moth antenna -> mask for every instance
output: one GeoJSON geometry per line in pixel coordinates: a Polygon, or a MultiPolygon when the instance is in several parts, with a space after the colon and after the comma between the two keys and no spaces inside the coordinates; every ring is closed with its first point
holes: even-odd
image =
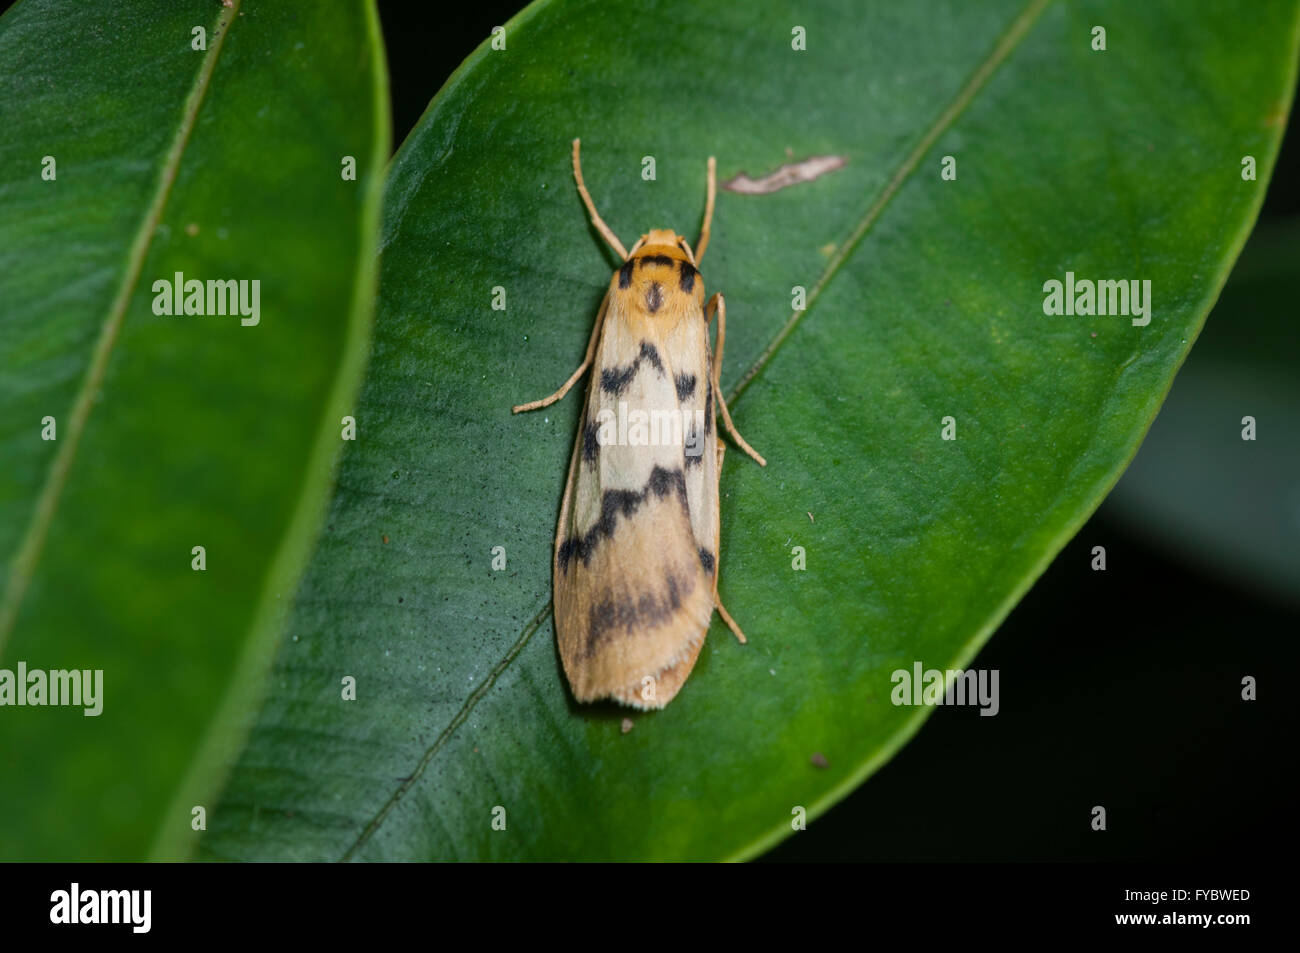
{"type": "Polygon", "coordinates": [[[628,253],[618,238],[603,220],[595,208],[594,203],[584,183],[580,163],[580,139],[576,138],[573,141],[573,150],[572,157],[575,178],[580,195],[590,215],[593,224],[609,244],[620,256],[624,260],[628,258],[628,253]]]}
{"type": "Polygon", "coordinates": [[[695,247],[696,265],[702,260],[710,237],[711,222],[714,211],[716,191],[716,162],[714,157],[710,156],[707,163],[707,184],[706,207],[701,233],[695,247]]]}

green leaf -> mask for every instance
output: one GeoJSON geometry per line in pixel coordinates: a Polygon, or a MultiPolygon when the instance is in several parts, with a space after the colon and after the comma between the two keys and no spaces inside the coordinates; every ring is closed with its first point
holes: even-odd
{"type": "Polygon", "coordinates": [[[0,859],[128,859],[184,853],[194,805],[208,808],[264,679],[286,604],[320,521],[344,415],[353,407],[371,324],[383,165],[389,146],[386,84],[376,16],[370,3],[184,2],[25,0],[0,18],[0,310],[0,669],[102,670],[102,713],[88,718],[80,707],[0,708],[0,859]],[[259,281],[257,324],[251,315],[158,315],[154,283],[184,279],[259,281]],[[356,180],[341,177],[343,156],[356,158],[356,180]],[[206,548],[206,571],[192,570],[195,546],[206,548]],[[42,440],[44,417],[54,417],[54,440],[42,440]]]}
{"type": "Polygon", "coordinates": [[[1173,554],[1236,580],[1240,584],[1292,602],[1300,600],[1300,453],[1300,343],[1294,329],[1296,249],[1300,247],[1300,219],[1256,229],[1245,248],[1197,346],[1181,371],[1143,447],[1107,502],[1107,513],[1128,521],[1173,554]],[[1254,418],[1254,439],[1243,439],[1246,417],[1254,418]]]}
{"type": "Polygon", "coordinates": [[[507,25],[505,50],[482,46],[448,82],[394,161],[388,185],[375,350],[359,413],[364,438],[346,454],[329,524],[300,590],[270,697],[200,849],[207,858],[748,858],[788,833],[797,807],[814,817],[882,764],[918,729],[929,709],[890,704],[895,669],[962,667],[1104,496],[1138,446],[1254,220],[1277,149],[1296,75],[1297,5],[1259,2],[1247,18],[1214,3],[811,3],[799,5],[666,2],[616,7],[558,0],[532,5],[507,25]],[[569,174],[569,141],[583,137],[586,180],[604,217],[627,244],[653,226],[694,236],[702,209],[705,157],[716,153],[723,181],[819,154],[847,157],[845,168],[766,196],[721,192],[703,276],[727,297],[730,322],[723,376],[738,428],[770,461],[762,470],[732,449],[723,472],[721,596],[750,637],[741,647],[717,621],[688,685],[664,712],[647,715],[572,702],[557,661],[549,603],[551,542],[582,396],[515,418],[509,405],[550,393],[581,360],[597,305],[616,263],[587,223],[569,174]],[[1151,280],[1155,314],[1144,328],[1123,317],[1045,316],[1044,281],[1079,277],[1151,280]],[[808,310],[791,313],[792,286],[808,288],[808,310]],[[1257,158],[1259,180],[1242,180],[1242,156],[1257,158]],[[356,701],[339,700],[344,675],[357,678],[356,701]],[[1108,29],[1106,51],[1091,50],[1094,24],[1108,29]],[[957,179],[940,178],[943,156],[957,158],[957,179]],[[943,417],[956,418],[957,440],[941,440],[943,417]],[[793,27],[806,28],[807,51],[792,50],[793,27]],[[490,308],[495,286],[507,289],[506,311],[490,308]],[[792,570],[793,547],[806,548],[807,570],[792,570]],[[507,569],[491,569],[495,546],[506,548],[507,569]],[[643,157],[655,157],[657,178],[642,179],[643,157]]]}

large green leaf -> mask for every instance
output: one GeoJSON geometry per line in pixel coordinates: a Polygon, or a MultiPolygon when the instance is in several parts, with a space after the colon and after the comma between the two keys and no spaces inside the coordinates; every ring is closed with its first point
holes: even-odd
{"type": "Polygon", "coordinates": [[[206,806],[270,661],[284,607],[319,525],[344,415],[353,406],[371,323],[383,164],[388,150],[387,92],[375,13],[369,3],[186,2],[25,0],[0,19],[0,456],[0,668],[103,670],[102,714],[87,718],[80,708],[0,708],[0,858],[97,859],[176,854],[191,835],[191,807],[206,806]],[[153,282],[185,278],[260,281],[259,318],[155,314],[153,282]],[[206,571],[191,569],[194,546],[206,548],[206,571]],[[357,161],[356,180],[342,178],[344,155],[357,161]],[[55,418],[55,441],[41,439],[46,416],[55,418]]]}
{"type": "Polygon", "coordinates": [[[451,79],[395,159],[388,184],[377,338],[359,412],[363,438],[346,456],[327,531],[303,581],[267,703],[203,843],[211,858],[730,858],[751,856],[790,831],[795,807],[817,814],[879,766],[918,729],[928,710],[890,704],[894,669],[962,666],[1111,487],[1143,436],[1252,224],[1275,155],[1295,79],[1297,4],[1259,2],[1247,18],[1218,4],[986,2],[746,4],[665,1],[625,7],[559,0],[532,5],[506,26],[506,49],[480,48],[451,79]],[[627,243],[652,226],[694,234],[701,213],[705,157],[717,154],[721,178],[768,172],[793,157],[843,155],[845,168],[767,196],[721,193],[704,277],[729,297],[730,332],[723,374],[739,429],[771,462],[763,471],[732,450],[723,475],[721,595],[751,637],[740,647],[717,622],[688,685],[669,707],[621,731],[622,710],[574,704],[557,663],[549,604],[551,539],[582,397],[518,418],[508,406],[552,391],[578,363],[614,261],[587,224],[568,171],[568,142],[583,137],[586,179],[604,216],[627,243]],[[1044,316],[1043,283],[1070,270],[1083,277],[1151,280],[1154,318],[1044,316]],[[809,289],[808,310],[791,314],[794,285],[809,289]],[[1259,180],[1242,180],[1242,156],[1257,158],[1259,180]],[[1092,50],[1093,25],[1106,26],[1108,50],[1092,50]],[[343,677],[357,678],[357,700],[340,700],[343,677]],[[957,179],[940,178],[942,156],[957,158],[957,179]],[[943,417],[956,418],[957,440],[940,439],[943,417]],[[806,548],[807,570],[792,570],[792,547],[806,548]],[[794,27],[806,29],[807,51],[791,49],[794,27]],[[490,307],[495,286],[507,290],[507,310],[490,307]],[[643,156],[656,158],[656,180],[642,179],[643,156]],[[509,565],[491,568],[498,545],[509,565]]]}

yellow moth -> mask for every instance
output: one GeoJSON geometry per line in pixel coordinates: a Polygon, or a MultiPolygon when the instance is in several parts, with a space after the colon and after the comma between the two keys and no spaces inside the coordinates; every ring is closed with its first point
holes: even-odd
{"type": "Polygon", "coordinates": [[[735,431],[718,382],[725,335],[726,301],[717,293],[705,303],[704,283],[698,268],[707,247],[716,193],[715,159],[708,159],[706,209],[696,252],[672,230],[656,229],[642,235],[629,252],[600,217],[582,179],[579,140],[574,139],[572,159],[577,188],[597,230],[623,259],[601,304],[583,363],[559,389],[547,398],[513,407],[515,413],[546,407],[562,398],[589,368],[592,375],[565,488],[553,554],[554,611],[559,652],[573,695],[584,703],[608,698],[641,709],[662,708],[678,693],[697,660],[715,607],[742,644],[746,637],[718,599],[719,538],[719,478],[725,447],[716,438],[714,403],[737,444],[762,466],[766,461],[735,431]],[[717,313],[716,350],[710,350],[708,326],[717,313]]]}

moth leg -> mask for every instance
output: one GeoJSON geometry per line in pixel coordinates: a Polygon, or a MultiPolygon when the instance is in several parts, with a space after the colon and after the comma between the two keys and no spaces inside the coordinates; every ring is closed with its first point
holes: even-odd
{"type": "Polygon", "coordinates": [[[735,428],[720,387],[720,374],[725,336],[725,298],[719,293],[715,293],[710,299],[706,307],[706,322],[711,321],[715,309],[718,317],[718,329],[711,376],[716,398],[728,431],[740,447],[761,466],[766,466],[766,460],[753,449],[735,428]]]}
{"type": "Polygon", "coordinates": [[[571,388],[589,368],[593,362],[601,328],[603,324],[608,304],[608,294],[600,308],[583,362],[564,384],[555,392],[548,397],[512,407],[512,413],[519,413],[543,408],[558,401],[564,397],[571,388]]]}
{"type": "MultiPolygon", "coordinates": [[[[714,536],[714,568],[712,590],[713,602],[721,617],[742,645],[748,642],[744,633],[722,604],[718,592],[718,580],[720,573],[720,521],[714,536]]],[[[726,449],[724,444],[718,442],[717,451],[717,471],[719,482],[726,449]]]]}
{"type": "Polygon", "coordinates": [[[706,209],[699,239],[696,244],[695,263],[698,265],[702,258],[710,238],[711,222],[714,213],[716,190],[716,162],[714,157],[710,156],[707,163],[706,209]]]}
{"type": "Polygon", "coordinates": [[[747,640],[744,634],[738,625],[725,608],[719,598],[717,592],[717,583],[715,576],[714,589],[714,603],[721,617],[741,644],[747,644],[747,640]]]}

